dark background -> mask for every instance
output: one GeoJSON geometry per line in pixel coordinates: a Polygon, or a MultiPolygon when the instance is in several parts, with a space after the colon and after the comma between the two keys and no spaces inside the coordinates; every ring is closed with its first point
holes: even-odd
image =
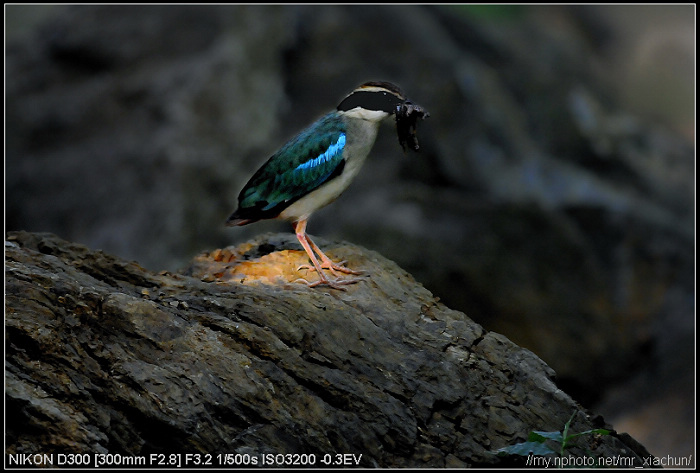
{"type": "Polygon", "coordinates": [[[261,232],[291,230],[284,222],[265,222],[243,228],[224,228],[240,190],[255,169],[288,138],[327,111],[356,86],[366,80],[387,80],[398,84],[432,115],[418,126],[422,153],[402,153],[393,128],[385,126],[361,174],[339,201],[317,213],[309,224],[310,234],[352,241],[395,260],[450,306],[535,352],[557,371],[559,386],[621,431],[628,431],[658,457],[694,453],[695,294],[694,5],[682,6],[471,7],[463,6],[6,6],[6,230],[46,231],[136,261],[153,270],[183,268],[196,253],[241,242],[261,232]]]}

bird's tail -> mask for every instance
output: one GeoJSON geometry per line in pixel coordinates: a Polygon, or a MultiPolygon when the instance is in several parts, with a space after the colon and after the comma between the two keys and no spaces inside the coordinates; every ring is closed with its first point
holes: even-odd
{"type": "Polygon", "coordinates": [[[227,220],[225,223],[226,226],[242,226],[256,221],[255,219],[243,218],[239,217],[238,213],[234,212],[227,220]]]}

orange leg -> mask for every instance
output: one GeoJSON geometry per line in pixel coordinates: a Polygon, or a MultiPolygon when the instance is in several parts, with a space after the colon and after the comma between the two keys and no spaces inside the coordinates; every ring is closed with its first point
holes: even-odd
{"type": "Polygon", "coordinates": [[[322,269],[329,269],[333,275],[338,276],[335,271],[339,271],[351,274],[361,274],[345,267],[340,264],[333,263],[318,247],[309,237],[306,232],[307,219],[303,219],[294,223],[295,234],[308,255],[315,270],[319,275],[319,280],[313,283],[303,280],[309,287],[315,287],[319,285],[325,285],[337,289],[344,290],[343,285],[352,284],[361,281],[361,279],[339,279],[331,280],[327,278],[322,269]],[[319,262],[314,252],[314,250],[321,256],[322,262],[319,262]]]}

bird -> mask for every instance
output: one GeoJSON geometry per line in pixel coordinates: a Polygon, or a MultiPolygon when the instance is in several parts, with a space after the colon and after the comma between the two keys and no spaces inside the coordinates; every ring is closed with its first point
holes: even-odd
{"type": "MultiPolygon", "coordinates": [[[[283,219],[291,222],[298,240],[307,254],[312,266],[306,265],[298,267],[315,271],[319,278],[316,282],[299,279],[310,287],[324,286],[344,291],[344,286],[363,280],[340,275],[359,275],[364,273],[347,268],[344,261],[336,264],[312,241],[306,231],[308,220],[314,212],[336,200],[348,187],[364,163],[376,139],[381,122],[396,114],[398,129],[399,116],[412,125],[411,131],[415,136],[415,119],[427,116],[420,107],[412,104],[397,85],[382,81],[370,81],[358,86],[341,101],[335,110],[323,116],[288,141],[257,170],[239,193],[238,207],[226,221],[226,226],[240,226],[266,219],[283,219]],[[329,271],[333,279],[324,274],[324,270],[329,271]]],[[[399,129],[399,139],[402,147],[410,134],[407,125],[399,129]]],[[[419,146],[415,140],[414,151],[419,146]]]]}

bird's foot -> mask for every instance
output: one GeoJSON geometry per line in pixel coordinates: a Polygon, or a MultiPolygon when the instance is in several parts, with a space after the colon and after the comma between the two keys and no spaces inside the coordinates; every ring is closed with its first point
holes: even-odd
{"type": "Polygon", "coordinates": [[[314,282],[310,282],[302,278],[296,280],[295,282],[300,282],[305,284],[311,288],[319,286],[326,286],[330,287],[334,289],[345,291],[346,289],[344,286],[357,283],[363,280],[358,278],[347,279],[343,279],[339,278],[334,280],[330,280],[324,276],[318,280],[314,282]]]}
{"type": "MultiPolygon", "coordinates": [[[[328,259],[323,259],[320,265],[322,269],[329,270],[334,276],[338,277],[340,276],[337,272],[348,274],[359,275],[364,273],[361,271],[352,270],[343,265],[347,261],[342,261],[339,263],[335,263],[328,259]]],[[[315,267],[311,265],[302,265],[297,268],[297,271],[304,269],[311,271],[316,271],[315,267]]]]}

